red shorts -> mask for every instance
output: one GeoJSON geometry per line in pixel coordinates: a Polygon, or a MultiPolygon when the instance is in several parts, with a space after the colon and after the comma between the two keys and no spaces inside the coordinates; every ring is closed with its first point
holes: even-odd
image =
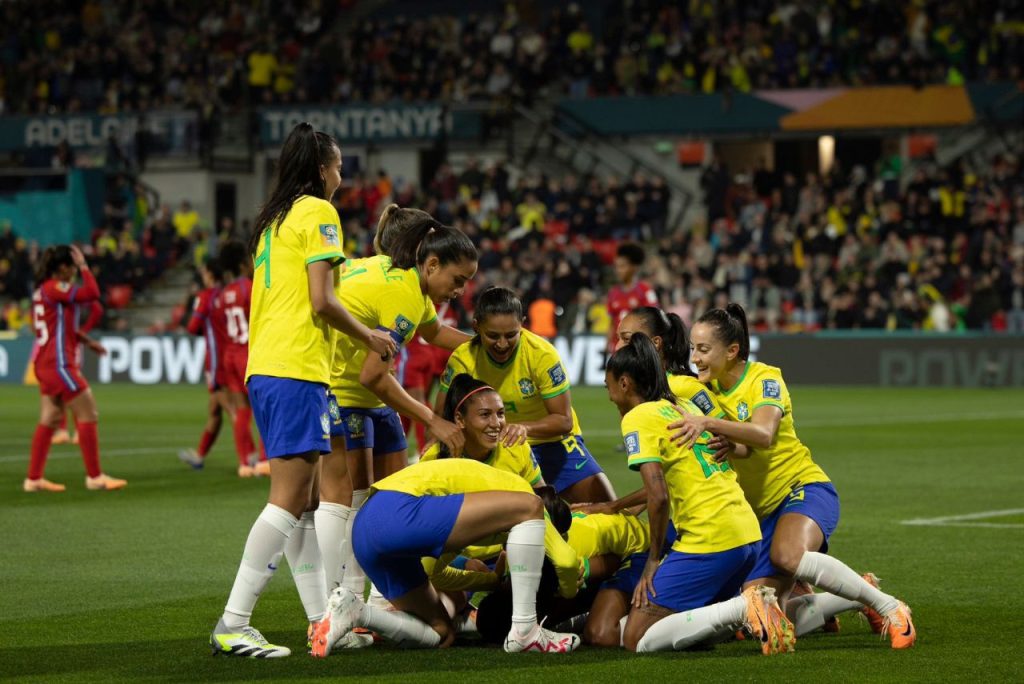
{"type": "Polygon", "coordinates": [[[247,393],[244,380],[245,376],[248,357],[248,352],[247,348],[241,347],[228,347],[223,354],[222,363],[224,385],[226,385],[229,391],[239,393],[247,393]]]}
{"type": "Polygon", "coordinates": [[[34,367],[34,371],[38,382],[41,394],[45,396],[51,396],[66,404],[90,387],[78,368],[74,366],[61,369],[54,365],[43,365],[36,363],[34,367]]]}
{"type": "Polygon", "coordinates": [[[405,389],[415,388],[428,389],[433,379],[433,366],[434,360],[430,345],[418,343],[413,343],[401,349],[396,366],[396,378],[405,389]]]}

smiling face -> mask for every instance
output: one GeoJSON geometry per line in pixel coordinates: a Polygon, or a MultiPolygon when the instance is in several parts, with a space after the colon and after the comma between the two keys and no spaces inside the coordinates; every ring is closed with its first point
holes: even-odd
{"type": "Polygon", "coordinates": [[[455,425],[463,430],[465,441],[464,453],[478,460],[484,460],[497,445],[500,433],[506,424],[504,404],[500,396],[495,390],[481,390],[467,399],[462,407],[462,413],[455,416],[455,425]]]}
{"type": "Polygon", "coordinates": [[[433,302],[438,303],[455,299],[461,297],[469,280],[473,278],[477,270],[477,261],[469,259],[451,263],[442,266],[437,257],[432,255],[427,258],[421,268],[421,273],[425,286],[425,293],[433,302]]]}
{"type": "Polygon", "coordinates": [[[735,343],[727,345],[718,335],[715,327],[707,323],[697,322],[691,330],[691,362],[697,369],[699,380],[704,383],[721,379],[729,368],[736,362],[739,351],[739,344],[735,343]]]}
{"type": "Polygon", "coordinates": [[[479,322],[474,322],[474,328],[480,337],[481,343],[488,354],[496,363],[504,363],[512,357],[519,342],[523,323],[512,314],[494,314],[479,322]]]}

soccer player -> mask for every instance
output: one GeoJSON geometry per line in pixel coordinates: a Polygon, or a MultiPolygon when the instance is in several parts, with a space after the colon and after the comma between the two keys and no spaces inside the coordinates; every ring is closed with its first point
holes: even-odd
{"type": "MultiPolygon", "coordinates": [[[[462,447],[462,433],[453,424],[435,415],[427,406],[410,396],[391,373],[390,364],[353,343],[348,337],[338,335],[331,376],[332,451],[323,464],[320,511],[317,520],[330,588],[343,582],[358,595],[366,582],[344,540],[351,540],[352,519],[364,501],[372,482],[406,466],[408,446],[398,413],[425,424],[457,453],[462,447]]],[[[398,346],[406,344],[417,330],[428,342],[453,349],[469,337],[465,333],[438,324],[433,302],[458,297],[477,270],[477,252],[472,242],[460,231],[440,224],[428,216],[397,235],[388,255],[380,255],[350,262],[340,277],[337,290],[340,301],[363,325],[386,331],[398,346]]]]}
{"type": "Polygon", "coordinates": [[[334,296],[335,268],[344,259],[338,214],[329,201],[341,183],[341,152],[335,140],[304,122],[293,129],[281,149],[274,191],[255,219],[250,245],[255,266],[249,326],[249,359],[245,378],[257,426],[265,441],[272,476],[268,503],[252,526],[225,610],[209,638],[214,653],[246,657],[282,657],[291,654],[287,647],[271,644],[249,622],[255,604],[277,568],[281,555],[286,555],[310,624],[320,620],[326,607],[327,592],[312,513],[318,499],[319,456],[330,451],[330,423],[327,401],[332,351],[331,327],[350,335],[384,358],[392,356],[396,346],[387,332],[370,330],[352,317],[334,296]]]}
{"type": "Polygon", "coordinates": [[[450,647],[456,632],[452,618],[428,578],[420,558],[437,556],[504,537],[513,593],[512,627],[503,643],[506,652],[570,653],[580,645],[579,636],[548,631],[537,623],[536,598],[545,556],[551,559],[558,575],[560,593],[568,599],[575,595],[580,571],[579,559],[546,518],[544,504],[523,478],[471,460],[444,459],[418,463],[373,484],[370,496],[356,518],[353,543],[357,559],[395,609],[394,613],[363,604],[350,590],[339,586],[328,601],[328,614],[314,632],[312,655],[327,657],[336,641],[355,627],[370,629],[403,646],[425,648],[450,647]]]}
{"type": "Polygon", "coordinates": [[[617,329],[623,318],[630,312],[640,306],[658,307],[657,294],[651,286],[639,278],[639,271],[645,260],[645,252],[641,245],[629,241],[618,246],[614,263],[614,269],[618,283],[610,288],[607,297],[607,308],[610,320],[607,350],[609,355],[615,350],[617,342],[617,329]]]}
{"type": "Polygon", "coordinates": [[[236,450],[239,461],[238,475],[243,478],[269,474],[269,465],[265,459],[257,459],[257,450],[251,432],[252,411],[245,382],[246,367],[248,362],[249,320],[252,288],[251,261],[243,244],[230,240],[222,246],[219,256],[224,274],[224,285],[214,301],[213,314],[226,332],[223,356],[224,377],[232,413],[233,432],[236,450]]]}
{"type": "MultiPolygon", "coordinates": [[[[76,337],[80,343],[99,355],[104,355],[108,352],[101,344],[87,335],[102,320],[103,308],[98,300],[89,303],[89,314],[84,322],[77,328],[76,337]]],[[[66,408],[61,414],[60,423],[51,440],[51,444],[79,443],[79,438],[77,434],[70,434],[67,428],[67,419],[70,409],[66,408]]],[[[76,364],[80,367],[82,363],[82,349],[80,345],[77,350],[76,364]]],[[[39,348],[36,343],[33,350],[33,361],[39,348]]]]}
{"type": "Polygon", "coordinates": [[[443,374],[435,405],[435,413],[441,414],[452,380],[457,373],[467,373],[485,382],[498,391],[504,403],[508,426],[501,443],[511,447],[524,442],[529,443],[543,474],[543,480],[554,487],[559,495],[571,502],[600,502],[614,500],[614,492],[608,479],[585,445],[571,401],[570,386],[564,367],[553,345],[522,327],[523,311],[521,301],[507,288],[493,287],[481,293],[475,308],[473,326],[477,335],[454,351],[443,374]]]}
{"type": "Polygon", "coordinates": [[[616,349],[628,344],[634,333],[641,332],[649,337],[658,351],[663,365],[667,372],[669,388],[677,398],[688,400],[698,407],[704,415],[721,418],[725,415],[710,390],[697,379],[696,374],[690,367],[690,344],[685,326],[679,316],[652,306],[644,306],[631,310],[621,321],[618,328],[616,349]]]}
{"type": "Polygon", "coordinates": [[[46,480],[43,475],[53,435],[66,408],[70,408],[75,418],[86,475],[86,489],[106,491],[120,489],[126,486],[126,481],[108,476],[101,471],[99,460],[96,402],[78,364],[79,338],[77,334],[79,306],[97,301],[100,296],[98,285],[81,251],[76,246],[58,245],[47,248],[41,258],[36,280],[41,284],[33,294],[33,322],[38,350],[33,364],[41,395],[40,418],[32,440],[29,468],[23,487],[24,492],[63,492],[66,486],[46,480]],[[80,273],[82,285],[74,284],[75,276],[80,273]]]}
{"type": "Polygon", "coordinates": [[[618,407],[629,468],[641,472],[650,524],[649,556],[635,588],[622,640],[627,649],[638,651],[679,650],[735,629],[744,622],[761,641],[765,654],[791,650],[795,639],[791,625],[777,605],[771,589],[755,587],[736,597],[757,556],[761,535],[757,521],[738,484],[733,469],[714,461],[706,432],[684,446],[672,443],[666,426],[682,413],[702,414],[691,402],[678,400],[670,390],[656,349],[648,336],[638,332],[607,361],[606,378],[609,399],[618,407]],[[670,516],[678,537],[665,559],[660,556],[670,516]]]}
{"type": "MultiPolygon", "coordinates": [[[[482,381],[462,372],[452,379],[445,401],[442,417],[462,430],[465,442],[460,457],[471,459],[520,476],[535,488],[545,484],[540,470],[528,445],[523,443],[508,447],[502,442],[511,426],[506,420],[504,403],[496,390],[482,381]]],[[[425,461],[456,457],[445,443],[435,443],[421,457],[421,461],[425,461]]]]}
{"type": "Polygon", "coordinates": [[[908,606],[880,590],[873,575],[860,576],[838,559],[826,555],[829,539],[839,520],[839,498],[831,482],[796,434],[791,399],[780,369],[760,362],[749,362],[749,336],[744,308],[731,302],[725,309],[712,309],[700,317],[691,331],[694,364],[698,370],[698,379],[710,386],[729,420],[703,416],[687,416],[669,427],[679,430],[673,438],[688,443],[707,430],[738,444],[726,461],[736,470],[745,495],[759,520],[764,541],[756,563],[747,579],[748,585],[769,585],[785,598],[796,579],[830,592],[799,597],[802,613],[795,616],[799,634],[820,626],[828,616],[863,606],[876,631],[887,630],[893,649],[912,647],[917,637],[908,606]]]}
{"type": "Polygon", "coordinates": [[[222,271],[219,260],[213,257],[208,257],[199,271],[204,287],[195,297],[192,314],[187,325],[188,332],[193,335],[202,335],[207,343],[204,363],[209,395],[207,418],[197,449],[184,449],[179,452],[179,458],[194,469],[202,469],[207,455],[215,442],[221,428],[223,411],[230,411],[223,371],[221,353],[227,333],[223,326],[224,318],[212,316],[214,302],[222,287],[222,271]]]}

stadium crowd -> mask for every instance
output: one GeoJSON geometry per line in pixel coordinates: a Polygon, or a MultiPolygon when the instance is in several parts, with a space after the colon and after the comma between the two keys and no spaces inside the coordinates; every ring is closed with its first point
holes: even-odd
{"type": "Polygon", "coordinates": [[[153,0],[119,3],[16,0],[0,7],[4,20],[0,114],[96,111],[106,113],[195,106],[208,117],[217,109],[290,102],[382,102],[391,100],[532,101],[539,97],[658,94],[903,83],[962,83],[966,80],[1020,79],[1024,27],[1019,2],[993,0],[982,13],[965,4],[915,1],[813,4],[772,0],[610,3],[602,12],[587,3],[547,9],[508,3],[503,13],[497,2],[475,14],[406,16],[400,10],[425,13],[415,5],[388,7],[388,16],[366,18],[347,29],[340,19],[351,2],[187,3],[153,0]]]}

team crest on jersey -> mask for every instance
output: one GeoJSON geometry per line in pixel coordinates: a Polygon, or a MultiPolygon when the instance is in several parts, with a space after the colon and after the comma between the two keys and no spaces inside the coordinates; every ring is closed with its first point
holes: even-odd
{"type": "Polygon", "coordinates": [[[408,336],[410,332],[414,329],[413,323],[403,315],[399,314],[395,321],[395,329],[403,339],[408,336]]]}
{"type": "Polygon", "coordinates": [[[330,423],[329,418],[327,413],[322,413],[320,419],[322,430],[324,434],[330,434],[330,423]]]}
{"type": "Polygon", "coordinates": [[[336,247],[340,246],[338,234],[338,227],[333,224],[320,224],[319,228],[322,244],[325,247],[331,246],[336,247]]]}
{"type": "Polygon", "coordinates": [[[635,456],[640,454],[639,432],[635,431],[629,433],[624,436],[624,442],[627,456],[635,456]]]}
{"type": "Polygon", "coordinates": [[[692,403],[698,407],[704,415],[709,415],[713,410],[713,404],[706,390],[702,390],[691,398],[692,403]]]}
{"type": "Polygon", "coordinates": [[[781,397],[781,390],[779,382],[775,380],[763,380],[762,384],[763,386],[763,398],[779,400],[781,397]]]}
{"type": "Polygon", "coordinates": [[[749,409],[748,405],[744,402],[740,402],[737,407],[737,416],[738,420],[743,421],[747,420],[749,416],[749,409]]]}
{"type": "Polygon", "coordinates": [[[454,372],[453,367],[449,365],[445,369],[442,375],[441,384],[445,386],[450,386],[453,378],[454,372]]]}
{"type": "Polygon", "coordinates": [[[354,438],[363,436],[363,417],[358,414],[350,414],[346,420],[346,427],[349,435],[354,438]]]}
{"type": "Polygon", "coordinates": [[[528,397],[533,396],[536,392],[535,386],[531,379],[527,378],[521,378],[518,383],[520,391],[523,397],[528,397]]]}
{"type": "Polygon", "coordinates": [[[558,386],[566,381],[566,375],[561,363],[559,362],[547,370],[547,372],[554,386],[558,386]]]}
{"type": "Polygon", "coordinates": [[[68,282],[58,281],[56,285],[57,289],[63,292],[68,292],[71,288],[71,284],[68,282]]]}

